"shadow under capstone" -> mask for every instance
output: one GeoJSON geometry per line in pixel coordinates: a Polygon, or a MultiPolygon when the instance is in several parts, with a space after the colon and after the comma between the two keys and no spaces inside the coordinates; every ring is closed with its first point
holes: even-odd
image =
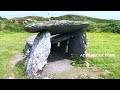
{"type": "MultiPolygon", "coordinates": [[[[57,49],[51,49],[50,55],[49,56],[47,60],[49,64],[49,62],[53,62],[66,59],[73,60],[68,56],[68,52],[62,52],[60,49],[60,47],[55,48],[57,49]]],[[[51,48],[53,48],[54,45],[53,44],[51,48]]]]}
{"type": "Polygon", "coordinates": [[[47,60],[47,64],[45,65],[41,74],[41,78],[47,77],[51,78],[50,77],[56,74],[59,74],[70,70],[74,68],[71,64],[72,60],[68,55],[68,52],[63,52],[59,49],[61,48],[57,46],[56,49],[53,49],[53,46],[56,46],[54,45],[52,45],[51,49],[52,47],[51,51],[51,52],[47,60]]]}

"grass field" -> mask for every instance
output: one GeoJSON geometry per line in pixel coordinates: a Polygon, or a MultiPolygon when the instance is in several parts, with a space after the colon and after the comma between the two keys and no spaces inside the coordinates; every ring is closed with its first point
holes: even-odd
{"type": "Polygon", "coordinates": [[[119,49],[120,45],[120,36],[119,34],[107,33],[86,33],[88,34],[89,42],[88,53],[101,55],[108,54],[108,55],[111,54],[115,55],[115,57],[112,57],[108,56],[108,57],[103,56],[99,57],[88,58],[88,61],[92,64],[96,65],[101,68],[105,70],[107,70],[111,72],[112,73],[108,74],[110,75],[103,78],[108,78],[112,79],[117,78],[115,79],[120,78],[120,71],[119,73],[120,65],[120,47],[119,49]]]}
{"type": "MultiPolygon", "coordinates": [[[[87,33],[88,39],[89,39],[89,43],[87,52],[90,54],[102,55],[107,54],[113,54],[116,56],[114,57],[107,57],[103,56],[95,57],[88,57],[87,60],[90,64],[90,65],[94,65],[101,69],[110,71],[111,73],[109,75],[105,76],[102,77],[112,79],[116,79],[120,78],[120,71],[119,73],[120,65],[120,34],[110,33],[87,33]]],[[[28,33],[14,33],[16,32],[8,33],[0,32],[0,78],[7,78],[12,75],[13,73],[16,78],[26,78],[25,75],[24,69],[24,65],[22,65],[22,64],[17,67],[11,70],[10,63],[12,60],[12,59],[16,53],[24,53],[22,52],[25,45],[25,42],[26,38],[34,34],[28,33]]]]}
{"type": "MultiPolygon", "coordinates": [[[[13,33],[15,32],[11,33],[5,33],[1,32],[0,35],[0,78],[6,78],[10,76],[12,72],[15,72],[13,71],[12,71],[10,66],[10,62],[14,56],[15,54],[19,52],[20,53],[22,53],[25,43],[26,38],[30,36],[32,34],[28,33],[30,34],[26,33],[13,33]]],[[[17,72],[17,70],[20,71],[19,69],[15,69],[13,70],[16,70],[16,74],[17,72]]],[[[21,73],[20,77],[22,75],[21,73]]]]}

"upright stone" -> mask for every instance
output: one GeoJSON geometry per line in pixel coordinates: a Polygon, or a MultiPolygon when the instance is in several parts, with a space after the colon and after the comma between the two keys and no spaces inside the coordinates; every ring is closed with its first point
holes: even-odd
{"type": "Polygon", "coordinates": [[[43,69],[43,68],[47,63],[47,59],[50,53],[51,46],[50,37],[51,36],[49,32],[42,32],[44,33],[39,33],[35,39],[30,53],[30,57],[27,64],[26,70],[28,78],[35,79],[39,78],[43,69]]]}
{"type": "Polygon", "coordinates": [[[77,33],[69,39],[68,50],[68,52],[71,58],[78,58],[85,59],[86,58],[86,54],[87,42],[86,34],[85,30],[81,29],[83,30],[80,30],[74,33],[77,33]]]}
{"type": "Polygon", "coordinates": [[[26,39],[26,43],[24,51],[24,60],[27,60],[29,57],[30,52],[33,45],[33,43],[37,35],[32,35],[34,36],[30,36],[30,37],[26,39]]]}

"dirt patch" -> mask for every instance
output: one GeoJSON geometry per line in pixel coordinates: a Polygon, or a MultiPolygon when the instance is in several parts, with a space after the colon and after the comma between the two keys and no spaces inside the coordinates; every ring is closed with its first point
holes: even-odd
{"type": "Polygon", "coordinates": [[[18,51],[12,59],[10,63],[10,67],[11,69],[10,76],[6,79],[15,79],[14,74],[13,70],[14,72],[14,68],[15,66],[20,64],[23,60],[23,54],[19,52],[18,51]]]}
{"type": "Polygon", "coordinates": [[[70,62],[72,61],[66,60],[62,60],[60,61],[52,62],[47,64],[44,69],[42,74],[44,79],[44,77],[48,77],[52,79],[101,79],[100,75],[103,73],[96,67],[88,67],[90,68],[84,67],[76,67],[71,65],[70,62]]]}
{"type": "Polygon", "coordinates": [[[76,67],[68,71],[58,74],[53,75],[51,78],[58,79],[101,79],[103,78],[99,76],[102,74],[100,70],[95,67],[93,68],[94,67],[88,68],[84,68],[76,67]]]}
{"type": "Polygon", "coordinates": [[[46,64],[45,66],[42,73],[41,77],[44,78],[45,77],[49,77],[54,74],[59,74],[63,72],[65,72],[72,69],[73,68],[75,68],[70,64],[71,62],[71,60],[65,59],[61,60],[52,62],[48,62],[47,66],[46,64]]]}
{"type": "Polygon", "coordinates": [[[41,77],[43,78],[47,77],[53,79],[76,79],[80,78],[87,79],[89,78],[94,79],[98,79],[102,78],[100,76],[102,73],[98,68],[94,66],[93,68],[93,66],[89,67],[76,67],[71,65],[72,60],[67,56],[67,52],[66,54],[63,54],[59,52],[52,52],[49,57],[48,60],[48,64],[46,65],[45,66],[42,73],[41,77]]]}
{"type": "MultiPolygon", "coordinates": [[[[42,73],[41,77],[43,78],[58,79],[90,79],[88,78],[93,79],[98,79],[102,78],[100,76],[102,72],[96,67],[92,67],[94,66],[87,68],[89,67],[76,67],[71,65],[72,60],[66,55],[68,54],[64,54],[55,52],[53,53],[51,53],[48,59],[48,64],[46,65],[45,66],[42,73]]],[[[11,68],[11,72],[10,77],[6,78],[9,79],[15,79],[13,71],[15,66],[20,64],[23,60],[23,54],[21,53],[16,53],[14,57],[12,59],[10,63],[11,68]]]]}
{"type": "Polygon", "coordinates": [[[18,65],[21,61],[22,63],[23,58],[23,54],[19,53],[16,53],[14,57],[12,58],[11,63],[10,63],[12,68],[16,65],[18,65]]]}

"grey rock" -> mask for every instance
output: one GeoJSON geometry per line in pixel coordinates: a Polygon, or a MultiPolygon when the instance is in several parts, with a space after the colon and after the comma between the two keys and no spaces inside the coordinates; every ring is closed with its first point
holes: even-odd
{"type": "Polygon", "coordinates": [[[27,43],[31,46],[32,46],[35,39],[37,35],[32,35],[34,36],[29,36],[31,37],[27,38],[26,43],[27,43]]]}
{"type": "Polygon", "coordinates": [[[62,34],[51,37],[51,42],[52,44],[55,43],[61,42],[67,40],[72,36],[76,34],[74,33],[68,33],[66,34],[62,34]]]}
{"type": "MultiPolygon", "coordinates": [[[[58,42],[62,42],[61,45],[62,46],[62,45],[65,40],[68,40],[72,35],[74,35],[74,33],[70,33],[70,34],[53,35],[51,36],[51,44],[52,44],[52,49],[53,51],[56,49],[57,49],[57,44],[58,42]],[[54,49],[54,50],[53,50],[54,49]]],[[[29,56],[30,50],[31,50],[33,43],[37,35],[30,36],[29,38],[26,39],[26,45],[25,45],[25,49],[24,49],[24,59],[26,59],[29,56]]],[[[63,45],[64,48],[64,45],[63,45]]]]}
{"type": "Polygon", "coordinates": [[[107,70],[104,70],[103,74],[106,75],[110,74],[111,73],[107,70]]]}
{"type": "Polygon", "coordinates": [[[24,55],[23,60],[26,60],[27,61],[29,57],[32,46],[30,46],[26,41],[26,43],[24,51],[24,55]]]}
{"type": "Polygon", "coordinates": [[[24,51],[24,60],[28,60],[26,59],[29,58],[29,55],[34,41],[37,35],[32,35],[34,36],[30,36],[30,37],[26,39],[26,43],[24,51]]]}
{"type": "Polygon", "coordinates": [[[31,50],[29,60],[28,59],[26,70],[28,78],[35,79],[39,78],[45,65],[47,64],[47,59],[50,53],[51,45],[50,38],[51,36],[49,32],[42,32],[44,33],[39,33],[35,39],[31,50]]]}
{"type": "MultiPolygon", "coordinates": [[[[52,35],[51,38],[51,42],[52,46],[51,47],[51,51],[55,51],[59,50],[64,53],[65,53],[67,45],[67,42],[71,35],[74,35],[72,34],[67,34],[69,35],[63,34],[61,35],[52,35]],[[58,45],[58,42],[61,42],[60,47],[59,49],[57,45],[58,45]]],[[[32,35],[34,36],[30,36],[30,37],[26,39],[26,43],[24,51],[24,61],[25,59],[27,63],[27,61],[30,56],[30,52],[33,45],[33,43],[37,35],[32,35]]]]}
{"type": "Polygon", "coordinates": [[[48,21],[43,21],[39,22],[29,25],[28,24],[25,28],[25,30],[32,33],[35,32],[49,31],[51,34],[57,34],[68,33],[73,32],[79,30],[83,28],[85,28],[89,26],[89,23],[87,22],[77,21],[63,20],[52,20],[48,21]]]}
{"type": "Polygon", "coordinates": [[[87,77],[87,74],[85,73],[80,76],[80,77],[84,79],[88,78],[87,77]]]}
{"type": "Polygon", "coordinates": [[[86,61],[85,60],[86,67],[89,68],[90,66],[90,64],[86,61]]]}
{"type": "Polygon", "coordinates": [[[51,79],[49,77],[45,77],[42,79],[51,79]]]}
{"type": "Polygon", "coordinates": [[[90,79],[95,79],[95,77],[90,77],[90,79]]]}
{"type": "Polygon", "coordinates": [[[87,41],[86,34],[85,30],[81,29],[83,30],[80,30],[74,33],[77,33],[69,39],[68,50],[69,56],[72,58],[78,58],[85,59],[86,57],[87,41]]]}

